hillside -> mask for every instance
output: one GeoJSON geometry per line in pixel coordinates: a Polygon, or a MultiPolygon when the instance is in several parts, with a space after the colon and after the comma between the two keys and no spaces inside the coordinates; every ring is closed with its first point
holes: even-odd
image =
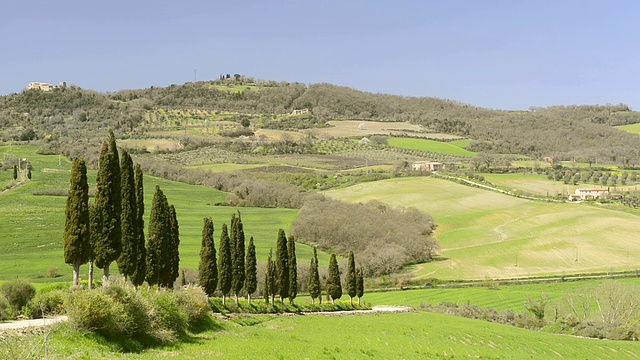
{"type": "Polygon", "coordinates": [[[431,215],[438,227],[435,232],[442,249],[442,261],[435,261],[413,266],[407,275],[411,278],[467,279],[504,278],[544,275],[635,270],[640,259],[640,246],[636,240],[636,230],[640,225],[640,217],[626,213],[582,204],[536,202],[458,184],[450,181],[432,178],[401,178],[354,186],[346,189],[327,191],[329,197],[350,202],[361,202],[376,200],[395,206],[415,207],[431,215]]]}
{"type": "Polygon", "coordinates": [[[327,121],[353,119],[392,122],[407,122],[422,125],[426,131],[457,135],[473,139],[468,150],[506,154],[520,154],[539,158],[552,155],[560,159],[597,160],[632,165],[640,164],[640,155],[635,151],[640,145],[640,137],[620,131],[612,126],[640,123],[640,113],[632,111],[625,105],[585,106],[558,106],[546,108],[533,108],[529,111],[504,111],[479,108],[449,100],[374,94],[328,84],[306,84],[256,80],[242,77],[238,79],[208,81],[137,90],[124,90],[107,94],[81,89],[75,86],[48,91],[32,90],[0,97],[0,140],[47,139],[50,146],[64,151],[73,139],[102,135],[106,126],[113,127],[120,136],[139,136],[159,125],[163,131],[154,135],[178,137],[198,134],[186,128],[205,128],[223,136],[252,135],[258,129],[300,130],[328,126],[327,121]],[[288,116],[295,109],[309,109],[309,114],[288,116]]]}

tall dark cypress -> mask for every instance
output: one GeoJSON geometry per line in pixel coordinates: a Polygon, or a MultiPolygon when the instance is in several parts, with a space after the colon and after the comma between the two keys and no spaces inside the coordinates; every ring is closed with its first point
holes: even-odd
{"type": "Polygon", "coordinates": [[[308,290],[312,300],[312,304],[315,305],[315,299],[321,296],[321,292],[319,274],[318,267],[317,252],[315,246],[313,249],[313,257],[311,260],[309,275],[308,286],[308,290]]]}
{"type": "Polygon", "coordinates": [[[134,242],[136,257],[134,263],[134,270],[131,276],[131,281],[136,287],[140,285],[144,282],[146,274],[146,253],[144,227],[144,197],[143,174],[140,165],[136,164],[134,172],[135,176],[136,213],[136,237],[134,242]]]}
{"type": "Polygon", "coordinates": [[[245,290],[247,294],[248,303],[251,304],[251,295],[256,291],[257,287],[257,262],[255,246],[253,237],[251,237],[248,246],[245,267],[245,273],[246,277],[245,282],[245,290]]]}
{"type": "Polygon", "coordinates": [[[216,257],[216,252],[214,240],[214,225],[211,217],[204,218],[202,234],[202,240],[200,253],[199,274],[199,284],[209,296],[213,296],[218,284],[218,271],[216,257]]]}
{"type": "Polygon", "coordinates": [[[14,165],[13,170],[13,180],[17,180],[18,174],[18,172],[17,165],[14,165]]]}
{"type": "Polygon", "coordinates": [[[266,286],[268,290],[268,294],[271,299],[271,303],[275,305],[275,297],[278,290],[278,278],[277,267],[276,263],[273,259],[273,252],[271,248],[268,259],[267,274],[267,281],[266,286]]]}
{"type": "Polygon", "coordinates": [[[289,297],[289,266],[287,245],[287,241],[285,233],[283,229],[279,229],[277,241],[276,256],[276,263],[278,279],[278,294],[280,298],[281,303],[283,303],[285,298],[289,297]]]}
{"type": "Polygon", "coordinates": [[[218,266],[219,284],[219,288],[223,295],[223,305],[226,305],[226,296],[230,293],[232,282],[232,269],[231,248],[230,239],[228,235],[228,229],[226,224],[223,224],[221,233],[218,266]]]}
{"type": "Polygon", "coordinates": [[[288,236],[288,242],[289,280],[289,298],[290,304],[294,305],[294,300],[297,295],[297,263],[295,245],[295,240],[293,236],[288,236]]]}
{"type": "Polygon", "coordinates": [[[326,282],[326,287],[328,295],[331,296],[332,302],[333,303],[342,296],[342,290],[340,277],[340,273],[335,254],[331,254],[329,265],[329,273],[328,278],[326,282]]]}
{"type": "Polygon", "coordinates": [[[235,295],[235,302],[238,303],[238,296],[244,287],[245,277],[246,277],[245,270],[245,237],[240,213],[239,210],[235,221],[233,235],[236,238],[231,242],[233,247],[232,260],[232,289],[235,295]]]}
{"type": "Polygon", "coordinates": [[[361,305],[361,299],[364,294],[364,276],[362,267],[361,267],[359,268],[358,268],[356,276],[357,276],[356,289],[356,294],[358,297],[358,305],[361,305]]]}
{"type": "Polygon", "coordinates": [[[353,307],[353,297],[355,297],[357,293],[357,278],[355,262],[353,251],[349,251],[348,264],[346,276],[346,284],[347,292],[350,298],[350,303],[353,307]]]}
{"type": "Polygon", "coordinates": [[[79,286],[79,270],[81,265],[87,263],[90,258],[90,222],[88,197],[87,170],[84,159],[74,158],[73,160],[70,181],[70,187],[67,199],[65,214],[64,241],[64,257],[65,263],[73,265],[73,286],[79,286]]]}
{"type": "Polygon", "coordinates": [[[103,143],[103,150],[100,157],[100,167],[97,174],[96,185],[95,199],[97,210],[101,212],[102,223],[100,229],[100,234],[95,249],[95,262],[97,266],[103,270],[103,286],[107,286],[110,274],[110,264],[118,259],[121,251],[121,179],[118,153],[115,139],[112,129],[109,132],[109,140],[106,146],[103,143]]]}
{"type": "Polygon", "coordinates": [[[121,219],[122,239],[121,237],[122,250],[117,261],[119,271],[125,279],[129,278],[134,274],[136,266],[137,256],[138,227],[137,226],[137,203],[134,172],[132,159],[126,150],[122,154],[120,168],[121,166],[121,204],[122,206],[121,219]]]}
{"type": "Polygon", "coordinates": [[[165,283],[165,287],[169,288],[173,288],[173,285],[179,276],[179,246],[180,242],[179,233],[179,226],[176,211],[174,205],[170,205],[168,214],[170,231],[166,248],[167,252],[165,256],[168,266],[166,270],[165,283]]]}
{"type": "Polygon", "coordinates": [[[95,261],[95,246],[98,242],[101,235],[100,230],[102,224],[101,217],[101,213],[98,209],[95,203],[89,205],[90,233],[89,256],[88,286],[89,290],[93,288],[94,267],[95,261]]]}
{"type": "Polygon", "coordinates": [[[166,267],[166,259],[163,258],[164,252],[163,247],[167,244],[170,231],[168,220],[168,209],[166,197],[158,185],[156,185],[150,215],[148,231],[148,239],[146,249],[146,281],[150,286],[157,285],[161,285],[163,271],[166,267]]]}

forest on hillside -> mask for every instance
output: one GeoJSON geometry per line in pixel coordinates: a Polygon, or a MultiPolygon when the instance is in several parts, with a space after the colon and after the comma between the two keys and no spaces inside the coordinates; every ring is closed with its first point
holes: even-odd
{"type": "Polygon", "coordinates": [[[240,77],[134,90],[123,90],[112,93],[101,93],[72,86],[51,91],[29,90],[0,97],[0,141],[37,139],[60,140],[55,146],[61,150],[81,134],[83,138],[104,135],[108,126],[120,134],[134,133],[144,120],[146,113],[154,109],[196,109],[244,114],[230,120],[239,122],[250,121],[258,127],[277,129],[296,129],[325,126],[328,120],[352,119],[396,122],[405,121],[425,126],[433,131],[458,135],[472,139],[470,150],[501,154],[520,154],[539,158],[550,156],[565,160],[589,161],[593,160],[636,165],[640,163],[640,137],[620,131],[612,126],[640,123],[640,114],[623,104],[607,105],[554,106],[545,108],[532,108],[526,111],[505,111],[480,108],[450,100],[427,97],[410,97],[369,93],[329,84],[311,84],[265,81],[257,81],[251,78],[240,77]],[[310,109],[310,114],[294,118],[277,116],[290,113],[293,109],[310,109]]]}

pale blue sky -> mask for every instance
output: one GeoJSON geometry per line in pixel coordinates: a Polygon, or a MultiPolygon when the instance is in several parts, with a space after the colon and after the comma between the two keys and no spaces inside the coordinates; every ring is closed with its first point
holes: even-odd
{"type": "Polygon", "coordinates": [[[19,92],[31,81],[62,82],[100,91],[163,86],[193,81],[196,68],[198,80],[216,79],[220,73],[238,73],[261,79],[310,83],[327,82],[372,92],[445,98],[484,107],[504,109],[525,109],[531,106],[625,103],[640,111],[640,1],[444,1],[305,1],[265,0],[261,1],[71,0],[1,0],[0,12],[0,95],[19,92]]]}

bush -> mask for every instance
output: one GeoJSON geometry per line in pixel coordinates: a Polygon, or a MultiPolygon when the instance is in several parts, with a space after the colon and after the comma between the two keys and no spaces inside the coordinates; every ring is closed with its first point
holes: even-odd
{"type": "Polygon", "coordinates": [[[59,272],[57,267],[50,267],[48,270],[48,276],[51,278],[55,278],[59,276],[59,272]]]}
{"type": "Polygon", "coordinates": [[[40,318],[46,316],[59,315],[64,313],[64,301],[68,295],[65,291],[59,290],[55,290],[43,293],[37,293],[33,299],[26,305],[26,315],[33,319],[40,318]]]}
{"type": "Polygon", "coordinates": [[[207,319],[211,311],[207,295],[201,287],[197,286],[187,286],[174,293],[175,300],[181,313],[187,320],[187,324],[192,327],[207,319]]]}
{"type": "Polygon", "coordinates": [[[152,298],[154,311],[152,318],[153,326],[156,330],[167,330],[175,334],[184,334],[187,328],[188,320],[187,315],[181,312],[175,298],[174,293],[170,292],[161,292],[152,298]]]}
{"type": "Polygon", "coordinates": [[[105,335],[118,335],[128,333],[127,329],[130,325],[125,312],[124,306],[116,301],[110,296],[101,290],[82,290],[76,291],[70,294],[66,303],[66,309],[70,326],[74,329],[81,332],[96,332],[105,335]]]}
{"type": "Polygon", "coordinates": [[[10,320],[13,319],[13,313],[11,309],[11,307],[9,303],[4,297],[0,297],[0,321],[10,320]]]}
{"type": "Polygon", "coordinates": [[[16,314],[35,296],[36,292],[35,288],[30,284],[22,280],[14,280],[3,284],[0,290],[11,306],[13,310],[14,314],[16,314]]]}

